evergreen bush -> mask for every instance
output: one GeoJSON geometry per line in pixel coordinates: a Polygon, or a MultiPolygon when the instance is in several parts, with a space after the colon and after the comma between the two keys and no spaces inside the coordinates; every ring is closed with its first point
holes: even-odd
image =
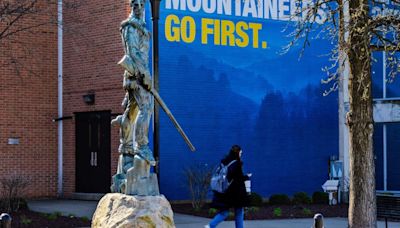
{"type": "Polygon", "coordinates": [[[312,203],[315,204],[328,204],[329,202],[329,197],[328,193],[323,192],[319,191],[317,191],[313,193],[312,198],[312,203]]]}
{"type": "Polygon", "coordinates": [[[309,204],[311,203],[311,199],[306,192],[298,192],[293,195],[293,199],[292,200],[293,204],[297,205],[300,204],[309,204]]]}
{"type": "Polygon", "coordinates": [[[279,208],[274,208],[273,213],[273,214],[275,217],[279,217],[282,216],[282,209],[278,207],[279,208]]]}
{"type": "Polygon", "coordinates": [[[269,199],[269,204],[273,205],[290,204],[291,202],[289,198],[286,194],[273,194],[275,195],[271,195],[269,199]]]}
{"type": "Polygon", "coordinates": [[[261,207],[263,204],[263,200],[261,196],[261,195],[258,194],[254,192],[253,191],[249,197],[249,202],[250,206],[257,207],[261,207]]]}

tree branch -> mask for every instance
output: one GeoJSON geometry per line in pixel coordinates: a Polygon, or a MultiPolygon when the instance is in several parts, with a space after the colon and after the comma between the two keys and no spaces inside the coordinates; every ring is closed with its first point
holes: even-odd
{"type": "MultiPolygon", "coordinates": [[[[32,0],[26,4],[26,2],[22,1],[16,1],[14,6],[10,8],[10,3],[8,2],[3,3],[1,12],[0,17],[4,20],[8,17],[10,21],[6,22],[5,20],[4,23],[5,25],[3,31],[0,32],[0,39],[2,39],[6,37],[7,31],[8,31],[14,27],[13,25],[20,21],[24,16],[36,13],[35,7],[37,6],[38,0],[32,0]]],[[[13,33],[9,33],[9,34],[13,34],[16,32],[11,32],[13,33]]]]}
{"type": "Polygon", "coordinates": [[[371,20],[370,19],[370,23],[369,23],[372,29],[375,29],[382,26],[386,26],[399,27],[400,25],[400,15],[378,15],[371,20]]]}

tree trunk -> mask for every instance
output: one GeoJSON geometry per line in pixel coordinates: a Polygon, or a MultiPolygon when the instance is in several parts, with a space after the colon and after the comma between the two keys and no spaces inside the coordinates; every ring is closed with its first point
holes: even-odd
{"type": "Polygon", "coordinates": [[[349,126],[349,131],[350,149],[349,153],[350,157],[350,193],[349,212],[348,216],[349,222],[349,228],[372,228],[377,227],[376,218],[375,170],[373,155],[373,114],[372,105],[371,80],[370,65],[371,61],[370,40],[367,26],[368,16],[368,1],[364,0],[350,1],[349,9],[350,17],[350,21],[348,58],[350,66],[349,85],[349,92],[350,110],[347,114],[347,122],[349,126]]]}

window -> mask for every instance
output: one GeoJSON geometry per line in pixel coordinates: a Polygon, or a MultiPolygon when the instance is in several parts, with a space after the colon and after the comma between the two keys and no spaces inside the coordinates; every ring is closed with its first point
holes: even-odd
{"type": "Polygon", "coordinates": [[[396,98],[400,99],[400,80],[399,76],[400,68],[400,52],[388,52],[378,51],[372,53],[372,64],[371,69],[373,86],[372,87],[373,99],[391,98],[396,98]]]}

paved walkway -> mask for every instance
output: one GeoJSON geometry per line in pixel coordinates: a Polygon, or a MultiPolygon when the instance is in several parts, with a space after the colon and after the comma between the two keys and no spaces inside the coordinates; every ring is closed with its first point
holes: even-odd
{"type": "MultiPolygon", "coordinates": [[[[39,200],[37,201],[29,201],[28,205],[31,210],[39,212],[48,213],[60,212],[64,215],[72,215],[80,217],[86,217],[91,219],[96,208],[98,201],[68,200],[39,200]]],[[[273,220],[245,220],[245,228],[311,228],[313,221],[310,217],[310,219],[295,219],[273,220]]],[[[203,228],[209,221],[209,219],[205,218],[181,214],[174,214],[174,221],[177,228],[203,228]]],[[[347,227],[347,218],[324,218],[325,228],[343,228],[347,227]]],[[[220,224],[217,228],[234,228],[234,221],[227,221],[220,224]]],[[[388,228],[400,228],[400,222],[388,222],[388,228]]],[[[378,221],[378,228],[384,228],[386,224],[382,221],[378,221]]]]}

